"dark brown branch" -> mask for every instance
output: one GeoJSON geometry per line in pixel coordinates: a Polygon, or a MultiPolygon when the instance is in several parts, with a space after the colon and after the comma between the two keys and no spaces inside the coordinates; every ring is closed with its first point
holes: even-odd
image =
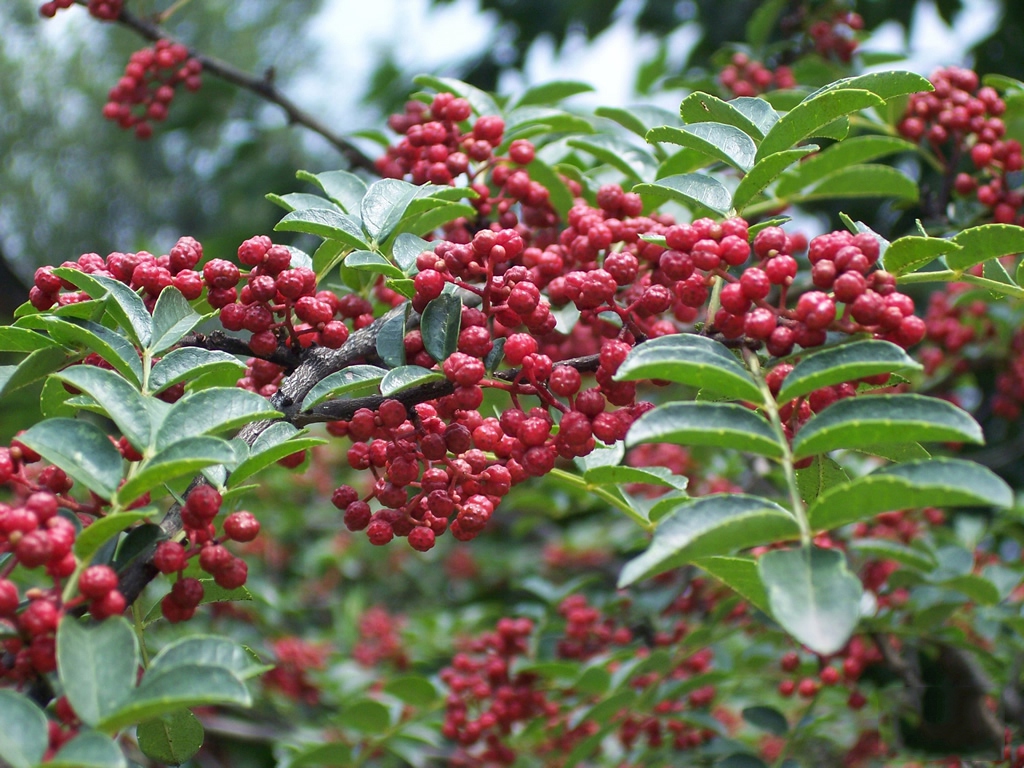
{"type": "Polygon", "coordinates": [[[222,331],[214,331],[208,334],[189,333],[177,343],[181,346],[228,352],[232,354],[259,358],[283,367],[289,372],[297,368],[301,362],[301,358],[287,347],[279,347],[272,355],[266,356],[256,355],[244,341],[236,337],[229,336],[222,331]]]}
{"type": "MultiPolygon", "coordinates": [[[[199,52],[186,45],[190,55],[201,63],[204,71],[241,88],[245,89],[278,106],[285,112],[290,123],[301,125],[323,137],[343,155],[352,167],[365,170],[376,175],[376,170],[373,161],[354,145],[314,116],[303,110],[277,88],[269,71],[261,78],[244,71],[225,61],[199,52]]],[[[155,42],[161,39],[179,42],[165,32],[158,24],[135,15],[123,9],[117,20],[122,25],[132,30],[145,39],[155,42]]],[[[84,0],[77,0],[80,4],[85,5],[84,0]]]]}

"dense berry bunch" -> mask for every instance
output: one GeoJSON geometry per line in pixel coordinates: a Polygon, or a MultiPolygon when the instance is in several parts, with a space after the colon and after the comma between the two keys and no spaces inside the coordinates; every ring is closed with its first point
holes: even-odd
{"type": "MultiPolygon", "coordinates": [[[[123,0],[88,0],[87,7],[89,13],[95,18],[102,21],[114,21],[120,16],[123,5],[123,0]]],[[[39,9],[40,15],[47,18],[53,18],[59,10],[69,8],[75,4],[75,0],[49,0],[41,5],[39,9]]]]}
{"type": "Polygon", "coordinates": [[[834,58],[844,63],[849,63],[858,46],[856,33],[864,28],[863,18],[855,12],[841,12],[836,14],[830,19],[813,22],[808,29],[808,34],[813,42],[815,51],[824,58],[834,58]]]}
{"type": "Polygon", "coordinates": [[[326,666],[329,649],[325,645],[311,643],[297,637],[284,637],[274,642],[271,647],[276,660],[274,668],[262,676],[263,684],[269,688],[277,690],[289,698],[307,705],[314,705],[320,700],[320,688],[311,678],[310,673],[323,670],[326,666]]]}
{"type": "Polygon", "coordinates": [[[197,91],[201,85],[200,73],[203,67],[198,59],[190,57],[188,50],[183,45],[165,40],[158,40],[152,48],[144,48],[132,54],[122,77],[108,95],[108,100],[103,109],[103,114],[108,120],[115,121],[122,129],[134,129],[137,139],[147,139],[153,134],[152,122],[160,122],[166,119],[169,106],[175,96],[176,89],[180,84],[190,91],[197,91]]]}
{"type": "Polygon", "coordinates": [[[931,79],[935,91],[911,95],[904,118],[898,127],[901,134],[914,141],[925,139],[949,174],[956,174],[953,188],[958,195],[974,197],[996,223],[1024,223],[1021,212],[1024,196],[1011,174],[1024,168],[1024,158],[1019,140],[1006,138],[1006,124],[1001,118],[1007,107],[994,88],[980,85],[978,75],[972,70],[951,67],[934,72],[931,79]]]}
{"type": "Polygon", "coordinates": [[[723,68],[719,75],[720,83],[736,97],[752,97],[772,90],[794,88],[797,83],[792,71],[788,66],[780,65],[772,69],[743,53],[737,52],[731,57],[730,63],[723,68]]]}

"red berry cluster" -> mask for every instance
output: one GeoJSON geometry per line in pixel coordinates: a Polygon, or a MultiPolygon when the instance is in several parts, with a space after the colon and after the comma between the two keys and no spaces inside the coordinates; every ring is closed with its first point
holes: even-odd
{"type": "Polygon", "coordinates": [[[187,47],[161,39],[151,48],[143,48],[132,54],[121,78],[108,94],[108,100],[103,109],[104,117],[117,123],[122,129],[134,129],[137,139],[148,139],[153,133],[152,122],[160,122],[166,119],[169,106],[175,96],[176,88],[180,85],[193,92],[200,88],[202,64],[198,59],[190,57],[187,47]]]}
{"type": "Polygon", "coordinates": [[[864,28],[863,18],[855,12],[840,12],[828,20],[820,20],[812,23],[808,30],[808,34],[813,42],[815,51],[824,58],[834,58],[844,63],[849,63],[858,46],[856,33],[864,28]]]}
{"type": "MultiPolygon", "coordinates": [[[[123,0],[88,0],[87,10],[93,17],[102,21],[116,21],[120,15],[123,7],[123,0]]],[[[67,9],[75,4],[75,0],[49,0],[41,5],[39,9],[40,15],[46,18],[53,18],[59,10],[67,9]]]]}
{"type": "Polygon", "coordinates": [[[277,690],[294,700],[311,706],[317,704],[320,698],[320,689],[310,678],[310,672],[323,670],[326,666],[329,650],[325,645],[311,643],[296,637],[284,637],[272,643],[272,651],[276,659],[275,667],[261,677],[263,684],[269,688],[277,690]]]}
{"type": "MultiPolygon", "coordinates": [[[[249,570],[244,560],[233,555],[218,539],[213,521],[221,510],[222,500],[220,493],[210,485],[198,485],[188,494],[180,514],[187,538],[184,544],[174,541],[163,541],[156,548],[153,558],[153,566],[163,574],[178,574],[171,590],[160,602],[163,617],[174,623],[189,620],[204,597],[204,587],[198,579],[183,576],[190,558],[197,557],[200,568],[212,576],[215,583],[226,590],[237,589],[245,584],[249,570]]],[[[226,516],[222,523],[223,539],[239,542],[250,542],[259,534],[260,524],[249,511],[236,511],[226,516]]]]}
{"type": "Polygon", "coordinates": [[[855,710],[862,709],[867,703],[866,696],[855,686],[869,666],[882,664],[883,656],[877,647],[864,641],[860,636],[855,636],[840,653],[830,659],[814,656],[816,670],[814,674],[808,674],[808,662],[803,660],[797,652],[787,652],[781,658],[780,667],[786,675],[776,687],[780,695],[787,698],[796,695],[806,699],[814,698],[823,687],[834,687],[844,684],[851,690],[847,702],[848,708],[855,710]]]}
{"type": "Polygon", "coordinates": [[[400,633],[404,621],[399,617],[393,616],[381,607],[371,607],[360,616],[357,629],[359,637],[352,651],[352,658],[364,667],[374,667],[387,663],[400,670],[407,669],[409,662],[406,647],[400,633]]]}
{"type": "Polygon", "coordinates": [[[930,77],[935,91],[911,95],[905,115],[898,127],[901,134],[912,141],[925,139],[951,175],[956,173],[953,188],[960,196],[973,196],[982,206],[990,211],[992,220],[998,223],[1024,223],[1024,217],[1020,210],[1024,201],[1024,193],[1018,188],[1012,188],[1008,174],[1024,169],[1024,158],[1019,140],[1005,138],[1006,126],[1002,118],[1007,107],[993,87],[979,87],[978,75],[972,70],[950,67],[938,70],[930,77]]]}
{"type": "Polygon", "coordinates": [[[770,69],[760,62],[741,52],[737,52],[730,58],[730,63],[723,68],[719,75],[719,80],[724,87],[736,97],[753,97],[772,90],[794,88],[797,83],[792,71],[788,66],[783,65],[770,69]]]}

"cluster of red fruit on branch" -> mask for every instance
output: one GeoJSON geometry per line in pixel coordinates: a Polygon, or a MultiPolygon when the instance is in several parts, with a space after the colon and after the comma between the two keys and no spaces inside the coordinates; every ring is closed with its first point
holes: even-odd
{"type": "Polygon", "coordinates": [[[911,95],[906,112],[898,127],[903,136],[914,141],[925,139],[949,175],[954,176],[953,189],[960,196],[972,196],[988,211],[991,219],[998,223],[1024,223],[1021,207],[1024,202],[1024,191],[1013,185],[1010,174],[1024,168],[1024,157],[1019,140],[1006,138],[1006,125],[1002,118],[1007,106],[993,87],[979,87],[979,79],[975,71],[954,67],[935,71],[930,79],[935,91],[911,95]]]}
{"type": "Polygon", "coordinates": [[[770,69],[760,62],[741,52],[733,54],[728,65],[723,68],[718,76],[720,83],[735,97],[753,97],[772,90],[793,88],[798,84],[790,67],[783,65],[770,69]]]}
{"type": "MultiPolygon", "coordinates": [[[[123,6],[123,0],[87,0],[87,11],[95,18],[102,21],[115,21],[120,16],[123,6]]],[[[45,18],[53,18],[59,10],[67,9],[76,4],[76,0],[49,0],[40,6],[39,13],[45,18]]]]}
{"type": "Polygon", "coordinates": [[[147,139],[153,134],[153,122],[162,122],[167,118],[169,106],[175,97],[177,88],[182,85],[189,91],[197,91],[201,86],[202,63],[190,55],[185,46],[162,39],[156,42],[153,47],[140,49],[131,55],[120,80],[108,93],[108,100],[103,109],[103,116],[125,130],[132,129],[138,139],[147,139]]]}
{"type": "Polygon", "coordinates": [[[855,12],[849,11],[835,14],[831,19],[814,21],[810,26],[807,32],[813,43],[815,51],[824,58],[835,58],[844,63],[849,63],[859,44],[856,33],[864,28],[863,18],[855,12]]]}
{"type": "Polygon", "coordinates": [[[780,667],[787,676],[779,682],[777,689],[780,695],[787,698],[796,695],[802,698],[811,699],[817,696],[822,687],[835,687],[845,684],[851,690],[846,704],[853,710],[862,709],[867,703],[867,697],[855,686],[869,666],[883,664],[884,659],[878,648],[858,635],[836,656],[825,659],[815,656],[814,661],[817,667],[815,674],[807,674],[806,664],[799,653],[792,651],[785,653],[780,660],[780,667]]]}
{"type": "Polygon", "coordinates": [[[309,674],[325,669],[329,651],[328,646],[308,642],[298,637],[290,636],[275,640],[271,645],[275,661],[274,668],[265,673],[261,678],[263,685],[270,689],[279,691],[292,700],[311,706],[316,705],[320,699],[320,689],[309,674]]]}
{"type": "Polygon", "coordinates": [[[374,667],[384,664],[388,664],[399,670],[404,670],[410,665],[406,645],[401,635],[401,630],[405,623],[402,617],[393,615],[381,606],[374,606],[363,612],[358,621],[358,639],[353,648],[351,655],[356,662],[365,667],[374,667]]]}

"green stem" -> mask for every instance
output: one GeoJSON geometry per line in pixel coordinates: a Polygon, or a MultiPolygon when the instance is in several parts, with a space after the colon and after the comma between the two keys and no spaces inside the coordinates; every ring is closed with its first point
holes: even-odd
{"type": "Polygon", "coordinates": [[[624,513],[644,529],[650,532],[656,528],[655,524],[648,520],[634,509],[623,499],[616,496],[603,487],[589,483],[583,478],[571,473],[555,468],[549,474],[563,483],[587,492],[596,496],[624,513]]]}
{"type": "Polygon", "coordinates": [[[164,24],[178,11],[187,5],[192,0],[177,0],[173,4],[157,16],[156,22],[159,24],[164,24]]]}
{"type": "Polygon", "coordinates": [[[914,284],[936,282],[964,282],[984,288],[989,291],[1017,298],[1024,298],[1024,288],[950,269],[925,272],[918,272],[898,277],[897,282],[901,284],[914,284]]]}
{"type": "Polygon", "coordinates": [[[143,668],[148,670],[150,660],[144,637],[144,631],[143,618],[137,602],[131,606],[131,609],[135,630],[137,635],[143,663],[143,668]]]}
{"type": "Polygon", "coordinates": [[[744,358],[763,395],[765,411],[774,432],[783,451],[783,457],[779,460],[785,476],[792,510],[800,528],[802,545],[806,548],[811,547],[812,533],[809,521],[796,479],[793,454],[784,430],[777,403],[768,386],[762,373],[759,360],[753,351],[744,349],[744,358]]]}

